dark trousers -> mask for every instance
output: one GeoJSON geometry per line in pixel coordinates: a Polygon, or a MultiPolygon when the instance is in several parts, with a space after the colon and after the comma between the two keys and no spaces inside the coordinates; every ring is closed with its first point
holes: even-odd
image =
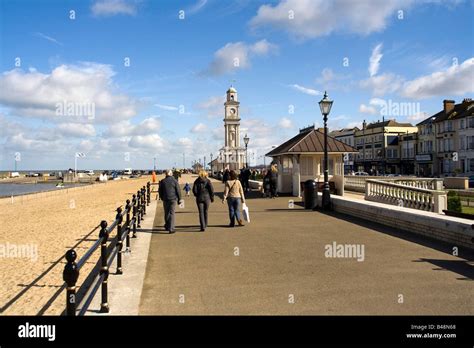
{"type": "Polygon", "coordinates": [[[271,179],[270,185],[271,187],[271,196],[274,197],[277,195],[277,179],[271,179]]]}
{"type": "Polygon", "coordinates": [[[228,197],[227,200],[229,211],[229,216],[231,225],[235,225],[235,219],[240,220],[241,199],[242,198],[232,197],[228,197]]]}
{"type": "Polygon", "coordinates": [[[206,229],[206,228],[208,224],[208,211],[210,204],[210,200],[205,200],[203,201],[196,201],[198,207],[200,224],[201,229],[206,229]]]}
{"type": "Polygon", "coordinates": [[[177,201],[175,200],[165,200],[167,201],[163,201],[164,212],[165,228],[168,231],[174,231],[175,229],[175,211],[177,203],[177,201]]]}

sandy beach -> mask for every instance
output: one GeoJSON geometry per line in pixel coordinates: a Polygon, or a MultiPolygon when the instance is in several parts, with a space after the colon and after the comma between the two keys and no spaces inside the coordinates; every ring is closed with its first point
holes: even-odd
{"type": "MultiPolygon", "coordinates": [[[[50,194],[26,196],[21,200],[15,200],[13,204],[9,198],[0,200],[0,219],[1,223],[0,238],[0,305],[4,310],[1,314],[8,315],[36,315],[63,284],[62,275],[64,260],[58,261],[70,247],[81,241],[76,249],[79,259],[98,237],[99,230],[94,231],[87,239],[80,241],[104,219],[111,223],[115,217],[117,207],[125,204],[126,199],[130,199],[137,190],[151,180],[150,175],[142,178],[107,182],[78,189],[71,189],[50,194]],[[55,263],[56,263],[39,282],[32,285],[33,281],[55,263]],[[24,290],[28,288],[15,302],[7,306],[8,302],[24,290]]],[[[63,291],[43,314],[58,315],[65,309],[65,296],[63,291]]],[[[78,284],[82,281],[99,256],[94,255],[82,269],[78,284]]]]}

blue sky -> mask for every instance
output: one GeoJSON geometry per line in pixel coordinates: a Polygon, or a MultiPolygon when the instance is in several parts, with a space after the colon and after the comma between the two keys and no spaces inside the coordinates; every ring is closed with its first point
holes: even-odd
{"type": "Polygon", "coordinates": [[[232,80],[241,100],[242,136],[247,132],[251,140],[249,146],[258,156],[297,133],[299,128],[315,123],[321,126],[322,120],[317,103],[326,89],[335,103],[328,120],[331,129],[361,125],[362,120],[374,121],[382,118],[383,105],[409,103],[408,112],[384,111],[385,117],[415,124],[441,108],[443,99],[461,100],[473,94],[473,1],[347,0],[220,1],[216,0],[173,1],[131,0],[64,1],[0,0],[0,116],[2,156],[0,160],[0,170],[12,169],[16,152],[20,154],[19,169],[59,169],[73,166],[75,152],[84,152],[87,156],[79,161],[80,168],[151,168],[155,156],[159,167],[181,166],[185,152],[187,166],[194,160],[216,154],[223,142],[223,97],[232,80]],[[93,106],[93,116],[76,109],[70,113],[57,110],[60,105],[93,106]]]}

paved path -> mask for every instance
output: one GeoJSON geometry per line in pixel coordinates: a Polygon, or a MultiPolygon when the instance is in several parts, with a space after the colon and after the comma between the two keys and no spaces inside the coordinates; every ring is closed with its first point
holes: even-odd
{"type": "MultiPolygon", "coordinates": [[[[254,314],[474,314],[473,283],[474,275],[472,262],[450,255],[441,245],[410,238],[393,230],[343,215],[306,211],[300,206],[291,204],[291,197],[281,197],[272,200],[260,198],[248,199],[252,221],[244,227],[228,228],[227,208],[218,199],[211,205],[210,225],[206,232],[200,232],[197,211],[193,197],[185,198],[185,208],[177,211],[177,233],[170,235],[163,231],[162,207],[159,201],[153,228],[140,233],[152,233],[149,253],[139,311],[142,315],[254,314]],[[364,261],[360,262],[353,258],[325,258],[325,246],[334,242],[341,244],[358,244],[364,246],[364,261]]],[[[223,185],[215,182],[216,191],[222,192],[223,185]]]]}

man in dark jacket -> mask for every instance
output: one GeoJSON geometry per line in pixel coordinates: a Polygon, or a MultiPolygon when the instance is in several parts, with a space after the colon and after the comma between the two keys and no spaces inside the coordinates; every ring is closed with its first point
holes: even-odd
{"type": "Polygon", "coordinates": [[[159,186],[159,196],[163,203],[164,210],[165,228],[169,233],[175,233],[175,212],[177,203],[181,201],[181,196],[180,189],[179,185],[177,181],[173,176],[173,170],[167,170],[165,179],[161,180],[159,186]]]}
{"type": "Polygon", "coordinates": [[[195,181],[193,185],[193,193],[196,198],[196,203],[198,207],[201,231],[205,231],[208,223],[208,210],[210,203],[214,201],[214,191],[213,186],[211,182],[207,177],[208,175],[207,171],[201,170],[198,177],[195,181]]]}
{"type": "Polygon", "coordinates": [[[230,170],[227,168],[226,168],[223,174],[222,182],[225,184],[229,179],[230,170]]]}

